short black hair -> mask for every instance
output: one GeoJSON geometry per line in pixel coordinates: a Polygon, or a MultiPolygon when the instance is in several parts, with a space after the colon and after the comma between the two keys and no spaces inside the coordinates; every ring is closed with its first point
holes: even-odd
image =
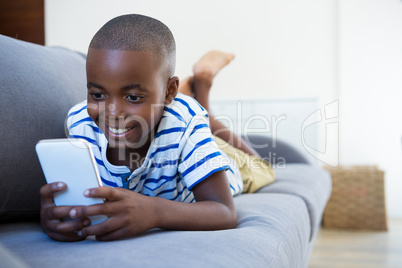
{"type": "Polygon", "coordinates": [[[175,41],[172,33],[168,27],[159,20],[146,16],[138,14],[129,14],[116,17],[107,22],[95,35],[90,43],[89,48],[100,49],[120,50],[127,51],[151,51],[166,62],[170,68],[169,72],[173,75],[175,67],[176,51],[175,41]]]}

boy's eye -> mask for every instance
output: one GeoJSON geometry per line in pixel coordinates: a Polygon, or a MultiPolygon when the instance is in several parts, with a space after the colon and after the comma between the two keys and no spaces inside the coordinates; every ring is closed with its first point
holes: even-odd
{"type": "Polygon", "coordinates": [[[126,97],[128,98],[127,99],[132,102],[136,102],[140,100],[141,98],[141,97],[134,95],[130,95],[126,97]]]}
{"type": "Polygon", "coordinates": [[[104,94],[100,93],[97,93],[93,92],[95,93],[90,93],[90,94],[94,99],[99,100],[103,99],[104,98],[104,94]]]}

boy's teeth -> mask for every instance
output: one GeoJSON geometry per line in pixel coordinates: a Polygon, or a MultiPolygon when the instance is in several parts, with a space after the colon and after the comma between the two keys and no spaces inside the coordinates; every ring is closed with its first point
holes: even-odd
{"type": "Polygon", "coordinates": [[[109,128],[109,129],[112,133],[117,134],[122,134],[128,131],[130,129],[128,128],[122,129],[118,129],[110,127],[109,128]]]}

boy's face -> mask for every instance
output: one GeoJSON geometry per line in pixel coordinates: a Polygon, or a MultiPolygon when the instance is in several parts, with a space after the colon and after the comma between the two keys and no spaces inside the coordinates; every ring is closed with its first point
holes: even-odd
{"type": "Polygon", "coordinates": [[[170,103],[177,93],[178,81],[177,77],[170,78],[164,65],[151,51],[127,51],[100,49],[91,49],[88,53],[87,62],[88,114],[105,135],[109,142],[109,146],[121,148],[138,148],[145,144],[150,133],[160,121],[165,105],[170,103]]]}

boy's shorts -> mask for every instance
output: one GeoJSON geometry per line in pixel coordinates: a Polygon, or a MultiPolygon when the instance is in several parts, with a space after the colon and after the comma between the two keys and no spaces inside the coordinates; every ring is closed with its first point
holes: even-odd
{"type": "Polygon", "coordinates": [[[229,157],[233,159],[240,171],[244,186],[243,193],[252,193],[274,181],[274,171],[270,163],[259,157],[254,155],[249,155],[242,151],[232,146],[223,140],[218,137],[214,136],[215,141],[219,149],[226,153],[229,157]]]}

